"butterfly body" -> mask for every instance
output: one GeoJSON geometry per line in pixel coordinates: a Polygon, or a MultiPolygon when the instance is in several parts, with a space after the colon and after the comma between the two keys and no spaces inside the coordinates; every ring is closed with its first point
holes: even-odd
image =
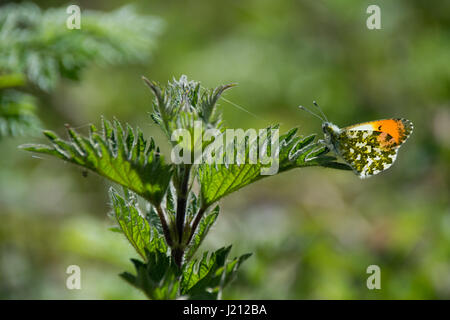
{"type": "Polygon", "coordinates": [[[372,121],[341,128],[327,121],[323,122],[322,127],[325,138],[323,142],[328,148],[342,158],[354,171],[361,178],[366,178],[379,173],[387,169],[393,164],[396,159],[399,147],[405,142],[412,132],[413,126],[411,121],[404,119],[386,119],[382,120],[372,121]]]}

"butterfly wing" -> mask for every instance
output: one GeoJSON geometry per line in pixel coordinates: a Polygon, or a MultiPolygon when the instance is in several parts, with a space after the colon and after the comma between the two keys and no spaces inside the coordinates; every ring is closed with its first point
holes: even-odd
{"type": "Polygon", "coordinates": [[[413,126],[411,121],[404,119],[387,119],[385,120],[380,120],[363,123],[343,128],[338,137],[337,150],[339,154],[353,169],[361,178],[366,178],[384,171],[390,167],[396,159],[399,147],[405,142],[412,132],[413,126]]]}
{"type": "Polygon", "coordinates": [[[362,130],[371,131],[379,131],[385,134],[380,138],[384,139],[384,144],[396,145],[400,145],[404,143],[411,134],[413,130],[413,123],[409,120],[402,118],[395,119],[388,119],[366,122],[350,126],[343,128],[344,131],[364,131],[362,130]]]}

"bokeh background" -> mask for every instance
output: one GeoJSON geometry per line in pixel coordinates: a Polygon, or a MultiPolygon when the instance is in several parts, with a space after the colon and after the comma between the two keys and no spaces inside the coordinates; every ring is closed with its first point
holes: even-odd
{"type": "MultiPolygon", "coordinates": [[[[321,122],[296,108],[299,104],[308,105],[316,99],[330,120],[340,126],[389,117],[404,117],[413,121],[416,130],[401,150],[395,165],[386,172],[368,180],[361,180],[349,172],[318,168],[299,169],[260,181],[222,200],[222,213],[203,247],[212,249],[233,243],[233,254],[254,253],[241,270],[237,280],[224,291],[224,299],[450,299],[450,62],[450,9],[448,1],[399,0],[395,1],[272,0],[184,1],[167,0],[143,1],[96,0],[70,2],[86,9],[110,11],[129,3],[133,3],[139,13],[160,17],[165,23],[150,60],[143,63],[117,66],[92,64],[83,71],[80,83],[63,79],[53,92],[40,101],[38,112],[44,127],[64,135],[64,122],[83,132],[89,123],[99,124],[100,117],[117,118],[138,126],[164,144],[164,138],[150,120],[151,94],[139,78],[143,75],[162,83],[184,74],[208,87],[233,82],[239,85],[224,96],[252,113],[247,113],[224,101],[220,102],[227,126],[234,128],[260,128],[279,122],[283,131],[298,125],[302,134],[320,133],[321,122]],[[372,3],[381,7],[382,30],[368,30],[366,9],[372,3]],[[381,290],[368,290],[366,268],[374,264],[381,268],[381,290]]],[[[80,169],[54,159],[38,159],[16,147],[23,142],[44,142],[40,135],[0,139],[0,299],[143,299],[143,295],[116,276],[133,268],[128,258],[137,256],[122,236],[107,229],[114,224],[108,217],[107,182],[92,173],[84,178],[80,169]],[[65,285],[67,265],[80,265],[82,273],[82,290],[68,290],[65,285]]],[[[42,0],[37,3],[42,8],[67,6],[67,2],[42,0]]]]}

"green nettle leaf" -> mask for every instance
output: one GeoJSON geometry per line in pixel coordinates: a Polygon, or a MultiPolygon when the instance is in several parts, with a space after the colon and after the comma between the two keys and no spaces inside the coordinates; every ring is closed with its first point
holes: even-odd
{"type": "Polygon", "coordinates": [[[166,213],[168,214],[170,218],[174,218],[176,213],[176,192],[175,187],[171,184],[170,184],[166,194],[164,205],[166,213]]]}
{"type": "Polygon", "coordinates": [[[22,145],[23,149],[34,152],[48,154],[91,170],[133,191],[155,205],[160,204],[169,185],[172,173],[171,165],[165,164],[153,140],[145,141],[142,133],[138,128],[135,133],[129,125],[125,132],[119,122],[115,120],[112,126],[109,121],[103,120],[103,135],[98,134],[95,126],[91,126],[89,138],[81,136],[72,129],[67,129],[70,137],[70,141],[64,141],[51,131],[44,131],[45,136],[50,140],[51,145],[22,145]]]}
{"type": "Polygon", "coordinates": [[[167,247],[163,238],[155,226],[150,225],[141,212],[139,208],[136,196],[132,193],[125,199],[120,196],[112,187],[109,193],[113,208],[113,215],[121,230],[140,256],[146,260],[146,250],[151,252],[158,250],[161,252],[167,252],[167,247]]]}
{"type": "Polygon", "coordinates": [[[188,207],[187,205],[186,216],[188,221],[192,221],[195,217],[197,213],[200,208],[199,205],[200,205],[199,200],[196,195],[195,193],[191,192],[189,196],[188,207]]]}
{"type": "Polygon", "coordinates": [[[149,299],[161,300],[162,299],[176,299],[179,295],[180,280],[179,282],[180,272],[178,268],[165,253],[158,250],[153,251],[146,251],[147,263],[145,263],[135,259],[131,259],[136,270],[136,275],[126,272],[119,274],[123,279],[137,288],[143,291],[149,299]]]}
{"type": "Polygon", "coordinates": [[[204,253],[201,259],[191,261],[191,262],[185,265],[181,282],[181,294],[186,296],[190,299],[216,299],[220,298],[221,292],[224,287],[234,279],[237,270],[242,263],[252,255],[250,254],[246,254],[228,261],[227,258],[231,249],[231,245],[220,249],[210,254],[207,252],[204,253]]]}
{"type": "Polygon", "coordinates": [[[144,262],[135,259],[131,259],[136,271],[136,275],[126,272],[122,273],[120,276],[129,283],[141,290],[151,299],[173,299],[177,298],[200,299],[216,299],[220,298],[222,290],[228,284],[235,278],[237,270],[243,262],[251,256],[251,254],[246,254],[229,260],[227,259],[231,249],[231,245],[211,253],[205,252],[201,259],[194,260],[189,263],[184,264],[183,269],[178,268],[173,262],[171,258],[162,251],[155,249],[151,251],[145,250],[146,258],[144,262]]]}
{"type": "Polygon", "coordinates": [[[203,217],[198,227],[198,229],[194,235],[189,245],[189,247],[185,257],[188,261],[191,259],[201,244],[211,228],[215,222],[219,214],[219,206],[216,206],[210,213],[203,217]]]}
{"type": "MultiPolygon", "coordinates": [[[[249,163],[249,157],[252,146],[258,145],[263,145],[270,146],[270,135],[264,137],[260,135],[259,140],[255,140],[253,145],[247,139],[240,142],[235,142],[234,146],[227,146],[227,153],[230,148],[234,148],[234,154],[236,157],[238,150],[244,148],[245,160],[241,163],[226,163],[226,151],[223,157],[223,163],[201,164],[199,168],[198,177],[201,187],[203,207],[207,207],[227,195],[242,188],[243,187],[270,175],[262,175],[261,170],[268,167],[271,164],[263,164],[259,161],[256,163],[249,163]]],[[[294,128],[287,133],[279,137],[279,149],[273,154],[278,155],[278,160],[274,157],[273,161],[278,161],[279,173],[295,168],[314,166],[332,167],[337,169],[352,170],[347,165],[337,162],[335,157],[325,155],[329,151],[325,146],[314,142],[316,135],[311,135],[306,137],[296,136],[297,128],[294,128]]],[[[277,128],[277,126],[267,128],[267,130],[277,128]]]]}
{"type": "Polygon", "coordinates": [[[160,219],[157,212],[155,207],[149,203],[147,201],[145,211],[145,218],[150,225],[155,227],[159,234],[163,234],[163,230],[160,219]]]}
{"type": "Polygon", "coordinates": [[[316,135],[314,134],[304,137],[296,135],[299,128],[294,128],[280,137],[280,152],[279,150],[280,173],[294,168],[314,166],[319,166],[344,170],[352,170],[348,165],[336,161],[337,157],[325,155],[330,151],[327,147],[320,143],[314,142],[316,135]]]}

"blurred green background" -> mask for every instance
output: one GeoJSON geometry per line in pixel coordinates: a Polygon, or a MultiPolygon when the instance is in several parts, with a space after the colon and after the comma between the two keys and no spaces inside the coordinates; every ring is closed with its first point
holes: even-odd
{"type": "MultiPolygon", "coordinates": [[[[100,116],[114,117],[138,126],[164,144],[164,138],[150,120],[151,94],[139,78],[143,75],[162,83],[185,74],[209,87],[231,82],[239,85],[225,94],[225,98],[245,107],[253,116],[221,100],[226,125],[236,128],[261,128],[272,123],[281,123],[282,132],[299,125],[301,134],[321,133],[320,122],[296,107],[317,100],[331,121],[340,126],[389,117],[404,117],[413,121],[416,130],[400,151],[396,164],[386,172],[367,180],[361,180],[349,172],[318,168],[299,169],[261,181],[225,198],[218,221],[204,245],[212,249],[233,243],[233,255],[255,252],[241,270],[237,280],[225,290],[223,298],[240,299],[450,299],[450,62],[450,3],[446,1],[335,1],[331,0],[279,1],[268,0],[190,1],[161,0],[153,1],[73,1],[83,9],[110,11],[132,2],[139,13],[158,16],[165,21],[165,27],[149,62],[137,65],[107,66],[90,65],[82,74],[81,82],[65,80],[40,104],[39,115],[45,127],[64,135],[64,122],[83,132],[89,123],[99,124],[100,116]],[[366,9],[372,3],[381,7],[382,30],[368,30],[366,9]],[[374,264],[381,268],[381,290],[368,290],[366,268],[374,264]]],[[[123,237],[107,230],[113,223],[108,217],[107,181],[93,174],[83,177],[80,169],[57,160],[35,158],[16,147],[23,142],[43,142],[41,135],[0,139],[0,298],[35,299],[139,299],[145,296],[116,276],[123,270],[133,270],[128,258],[137,256],[123,237]],[[82,290],[66,289],[66,267],[72,264],[80,265],[82,274],[82,290]]],[[[41,0],[37,3],[42,8],[67,6],[66,2],[41,0]]]]}

